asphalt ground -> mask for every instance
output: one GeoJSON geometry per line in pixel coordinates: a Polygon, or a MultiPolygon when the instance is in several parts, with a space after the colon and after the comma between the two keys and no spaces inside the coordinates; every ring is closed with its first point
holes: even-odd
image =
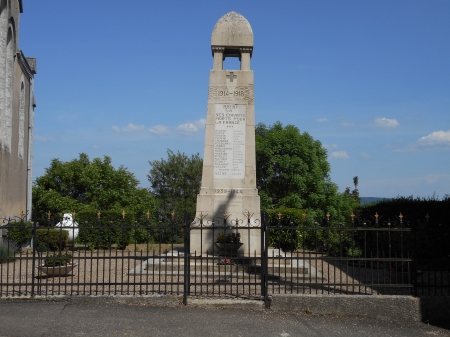
{"type": "Polygon", "coordinates": [[[450,331],[423,323],[384,321],[352,317],[318,316],[305,313],[290,313],[261,310],[222,309],[187,307],[163,307],[110,304],[34,301],[0,301],[0,337],[75,336],[144,336],[148,337],[159,336],[196,336],[200,337],[223,336],[287,337],[320,336],[332,337],[337,336],[406,336],[410,337],[421,336],[450,336],[450,331]]]}

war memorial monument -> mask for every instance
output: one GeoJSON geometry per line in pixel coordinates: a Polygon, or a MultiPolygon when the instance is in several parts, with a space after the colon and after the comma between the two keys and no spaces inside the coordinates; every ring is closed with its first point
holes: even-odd
{"type": "MultiPolygon", "coordinates": [[[[196,223],[202,220],[203,225],[212,224],[223,225],[232,223],[236,226],[244,226],[248,224],[258,225],[260,220],[260,200],[256,186],[254,93],[254,75],[249,66],[253,51],[254,39],[252,29],[247,19],[235,12],[229,12],[217,21],[212,33],[211,46],[214,61],[212,70],[210,70],[202,180],[201,188],[197,198],[196,223]],[[223,61],[228,57],[237,57],[240,61],[240,70],[223,70],[223,61]]],[[[190,252],[198,254],[213,251],[214,238],[204,232],[202,234],[194,228],[191,232],[190,252]]],[[[259,256],[261,250],[260,231],[241,231],[241,239],[244,244],[240,251],[259,256]]]]}

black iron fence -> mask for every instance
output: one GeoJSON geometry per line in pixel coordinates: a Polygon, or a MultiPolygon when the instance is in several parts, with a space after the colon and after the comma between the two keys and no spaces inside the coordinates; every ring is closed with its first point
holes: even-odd
{"type": "Polygon", "coordinates": [[[261,219],[254,219],[249,213],[240,219],[231,219],[225,216],[207,220],[203,218],[193,221],[187,217],[183,223],[170,219],[163,221],[147,216],[140,220],[128,219],[125,214],[120,218],[102,217],[100,213],[86,220],[73,218],[48,219],[46,224],[28,223],[22,219],[3,219],[2,234],[0,245],[0,297],[71,295],[75,296],[112,295],[183,294],[185,302],[188,296],[206,296],[258,298],[268,300],[270,295],[291,293],[302,294],[378,294],[428,296],[450,296],[450,229],[448,225],[432,223],[428,221],[404,222],[401,217],[395,221],[379,221],[378,215],[371,221],[360,221],[356,219],[346,224],[326,219],[322,222],[304,221],[295,224],[283,218],[282,213],[274,220],[263,214],[261,219]]]}

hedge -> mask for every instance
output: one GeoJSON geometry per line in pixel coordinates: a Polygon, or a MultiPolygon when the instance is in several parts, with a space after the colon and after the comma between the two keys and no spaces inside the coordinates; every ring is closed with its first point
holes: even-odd
{"type": "Polygon", "coordinates": [[[112,245],[116,245],[117,249],[125,249],[128,244],[137,243],[145,243],[149,244],[155,242],[168,243],[173,242],[175,237],[177,242],[183,239],[182,232],[176,233],[170,229],[154,229],[156,222],[146,218],[143,214],[136,216],[133,212],[126,213],[123,217],[122,212],[116,211],[102,211],[99,216],[96,212],[83,212],[77,215],[75,220],[79,225],[79,234],[77,242],[85,245],[92,249],[110,249],[112,245]]]}
{"type": "Polygon", "coordinates": [[[36,248],[39,252],[56,251],[62,251],[67,248],[69,243],[68,236],[69,235],[68,231],[62,229],[46,228],[41,228],[36,230],[36,248]]]}
{"type": "Polygon", "coordinates": [[[268,210],[269,221],[269,226],[292,227],[292,229],[271,229],[269,235],[269,245],[275,248],[279,248],[286,252],[301,249],[326,253],[331,256],[346,256],[359,257],[363,253],[357,237],[359,235],[353,231],[339,230],[339,227],[346,228],[349,224],[333,221],[332,219],[328,222],[324,219],[315,219],[315,215],[314,211],[285,208],[268,210]],[[320,229],[329,226],[337,229],[320,229]]]}
{"type": "Polygon", "coordinates": [[[32,223],[30,222],[21,221],[19,222],[12,222],[5,226],[8,230],[7,239],[12,242],[13,242],[18,246],[25,244],[30,242],[32,235],[32,223]]]}

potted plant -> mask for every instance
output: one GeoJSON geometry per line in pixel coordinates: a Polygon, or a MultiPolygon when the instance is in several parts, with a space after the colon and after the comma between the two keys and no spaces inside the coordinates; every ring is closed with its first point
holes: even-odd
{"type": "Polygon", "coordinates": [[[243,244],[244,243],[240,242],[240,237],[241,237],[239,232],[225,234],[225,232],[223,233],[219,233],[217,236],[216,240],[215,245],[218,249],[220,255],[237,255],[239,249],[243,244]]]}
{"type": "Polygon", "coordinates": [[[73,264],[72,255],[68,253],[63,253],[62,252],[49,255],[44,258],[44,264],[39,266],[38,267],[39,271],[43,272],[49,276],[66,276],[78,265],[74,262],[73,264]]]}

